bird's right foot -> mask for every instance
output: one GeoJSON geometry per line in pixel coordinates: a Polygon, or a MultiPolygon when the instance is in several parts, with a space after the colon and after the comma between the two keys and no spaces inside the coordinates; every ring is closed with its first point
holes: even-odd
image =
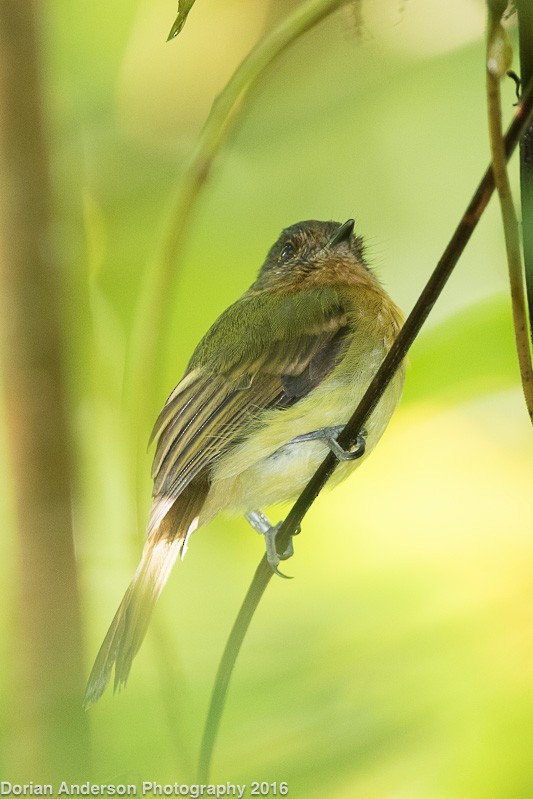
{"type": "Polygon", "coordinates": [[[267,560],[273,571],[281,577],[288,578],[288,576],[282,573],[278,568],[281,560],[285,560],[293,556],[294,552],[292,537],[290,539],[287,548],[283,554],[278,554],[276,543],[276,537],[283,523],[282,521],[273,526],[267,516],[260,511],[251,511],[244,516],[256,532],[264,535],[267,560]]]}

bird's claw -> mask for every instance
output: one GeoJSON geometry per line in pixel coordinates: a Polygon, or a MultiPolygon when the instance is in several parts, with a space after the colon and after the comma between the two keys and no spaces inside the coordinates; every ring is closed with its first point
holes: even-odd
{"type": "Polygon", "coordinates": [[[281,554],[278,553],[276,546],[276,537],[282,525],[282,521],[271,527],[264,533],[265,539],[267,561],[272,568],[273,572],[284,578],[292,579],[280,571],[278,567],[281,560],[286,560],[294,555],[294,549],[291,536],[286,550],[281,554]]]}
{"type": "MultiPolygon", "coordinates": [[[[276,547],[276,537],[282,525],[282,521],[273,526],[266,516],[260,511],[252,511],[246,514],[246,518],[255,530],[264,536],[265,542],[267,560],[274,573],[286,579],[291,579],[293,578],[282,573],[278,567],[281,560],[285,560],[293,556],[294,550],[291,536],[287,548],[283,554],[279,554],[276,547]]],[[[300,525],[294,533],[294,536],[300,532],[300,525]]]]}
{"type": "MultiPolygon", "coordinates": [[[[283,554],[278,553],[276,545],[276,536],[283,523],[272,525],[267,517],[260,511],[251,511],[246,514],[247,520],[256,531],[264,536],[267,560],[273,572],[279,576],[288,579],[293,579],[278,569],[280,561],[290,558],[294,553],[292,538],[300,532],[300,525],[290,537],[287,548],[283,554]]],[[[351,461],[362,457],[365,451],[367,430],[362,430],[355,442],[349,449],[345,449],[338,443],[337,439],[344,429],[343,424],[324,428],[300,435],[294,438],[284,446],[316,440],[323,440],[339,461],[351,461]]]]}
{"type": "Polygon", "coordinates": [[[323,440],[339,461],[344,461],[355,460],[363,456],[366,446],[366,431],[364,430],[358,435],[355,443],[346,451],[336,440],[344,429],[342,425],[338,425],[317,430],[296,437],[289,442],[291,444],[314,440],[323,440]]]}
{"type": "Polygon", "coordinates": [[[345,461],[355,460],[363,456],[366,446],[366,440],[363,434],[358,435],[355,443],[348,449],[343,449],[338,442],[336,436],[332,436],[326,439],[326,443],[338,460],[345,461]]]}
{"type": "Polygon", "coordinates": [[[291,580],[289,579],[294,579],[294,577],[289,575],[287,575],[280,571],[278,567],[273,565],[269,561],[269,565],[270,565],[273,572],[275,574],[284,579],[291,580]]]}

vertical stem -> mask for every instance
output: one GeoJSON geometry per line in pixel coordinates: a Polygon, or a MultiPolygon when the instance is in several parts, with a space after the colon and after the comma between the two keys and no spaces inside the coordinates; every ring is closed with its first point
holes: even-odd
{"type": "MultiPolygon", "coordinates": [[[[529,312],[530,334],[533,342],[533,190],[533,123],[525,132],[520,144],[520,173],[522,216],[522,235],[527,299],[529,312]]],[[[533,3],[529,0],[516,0],[519,29],[520,67],[522,86],[526,86],[533,77],[533,3]]]]}
{"type": "Polygon", "coordinates": [[[43,116],[37,37],[37,19],[41,8],[37,0],[0,0],[0,323],[3,401],[7,420],[7,437],[17,520],[16,535],[18,554],[15,581],[16,611],[11,634],[12,674],[8,764],[11,774],[24,781],[70,775],[80,777],[87,758],[88,744],[87,722],[81,708],[83,678],[81,628],[71,517],[71,446],[66,413],[62,362],[61,307],[57,266],[52,252],[50,229],[51,190],[48,169],[47,140],[43,116]]]}
{"type": "Polygon", "coordinates": [[[500,81],[507,68],[507,36],[501,24],[500,16],[505,10],[506,2],[501,0],[490,0],[488,4],[489,18],[487,37],[487,61],[486,78],[489,132],[492,160],[492,167],[501,210],[508,264],[516,347],[524,396],[530,418],[533,424],[533,371],[528,334],[528,325],[518,226],[507,169],[502,128],[500,81]]]}

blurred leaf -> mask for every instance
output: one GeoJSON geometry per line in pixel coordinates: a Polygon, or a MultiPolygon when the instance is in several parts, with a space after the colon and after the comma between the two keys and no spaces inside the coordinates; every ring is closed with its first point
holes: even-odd
{"type": "Polygon", "coordinates": [[[191,9],[194,4],[195,0],[180,0],[178,7],[178,14],[168,36],[167,41],[174,39],[181,31],[186,21],[188,15],[191,9]]]}
{"type": "Polygon", "coordinates": [[[86,190],[83,195],[83,216],[87,253],[87,261],[88,271],[91,279],[96,278],[101,268],[105,258],[107,241],[106,230],[106,221],[101,207],[92,194],[86,190]]]}
{"type": "Polygon", "coordinates": [[[516,384],[519,380],[514,343],[510,304],[507,296],[501,295],[461,311],[425,334],[413,348],[405,387],[404,402],[417,401],[437,398],[450,402],[457,402],[516,384]]]}

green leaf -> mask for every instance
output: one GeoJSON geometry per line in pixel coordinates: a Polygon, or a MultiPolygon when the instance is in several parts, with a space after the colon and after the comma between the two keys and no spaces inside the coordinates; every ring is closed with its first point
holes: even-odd
{"type": "Polygon", "coordinates": [[[404,402],[435,400],[445,402],[459,402],[519,384],[519,374],[516,357],[510,301],[506,294],[482,302],[459,312],[420,337],[412,348],[404,393],[404,402]]]}
{"type": "Polygon", "coordinates": [[[177,16],[168,36],[167,41],[174,39],[181,31],[186,21],[188,15],[194,4],[195,0],[179,0],[178,5],[178,11],[177,16]]]}

